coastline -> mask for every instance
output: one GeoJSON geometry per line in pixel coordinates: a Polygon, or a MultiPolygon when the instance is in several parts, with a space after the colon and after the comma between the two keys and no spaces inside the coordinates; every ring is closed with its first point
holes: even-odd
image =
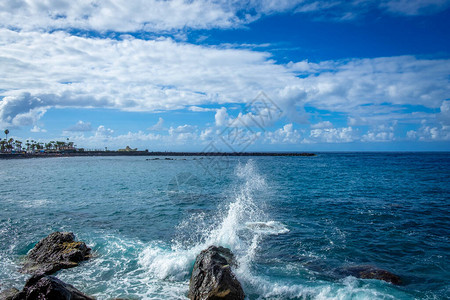
{"type": "Polygon", "coordinates": [[[72,157],[95,156],[306,156],[308,157],[317,155],[313,153],[299,152],[167,152],[131,151],[85,151],[81,152],[41,153],[0,153],[0,159],[19,159],[36,158],[59,157],[72,157]]]}

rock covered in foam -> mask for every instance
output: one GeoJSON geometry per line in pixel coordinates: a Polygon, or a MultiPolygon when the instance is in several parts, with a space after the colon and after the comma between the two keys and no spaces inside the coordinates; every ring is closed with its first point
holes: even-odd
{"type": "Polygon", "coordinates": [[[358,278],[367,279],[376,279],[385,281],[391,283],[395,285],[401,285],[402,281],[399,276],[388,271],[369,265],[359,265],[353,266],[344,267],[337,269],[337,273],[344,276],[353,276],[358,278]]]}
{"type": "Polygon", "coordinates": [[[236,278],[231,269],[230,265],[236,265],[233,254],[229,249],[222,247],[211,246],[202,252],[197,257],[194,266],[190,281],[189,292],[188,297],[192,300],[237,299],[237,300],[246,298],[240,282],[236,278]]]}
{"type": "Polygon", "coordinates": [[[75,267],[82,261],[88,259],[91,250],[84,242],[76,241],[73,232],[54,232],[36,244],[34,248],[28,253],[26,262],[21,270],[22,273],[41,274],[51,274],[61,269],[75,267]]]}
{"type": "Polygon", "coordinates": [[[84,294],[73,286],[62,281],[53,276],[49,276],[42,274],[38,275],[34,275],[29,279],[27,281],[22,291],[21,291],[14,295],[11,299],[14,300],[43,299],[66,300],[91,300],[95,299],[84,294]]]}

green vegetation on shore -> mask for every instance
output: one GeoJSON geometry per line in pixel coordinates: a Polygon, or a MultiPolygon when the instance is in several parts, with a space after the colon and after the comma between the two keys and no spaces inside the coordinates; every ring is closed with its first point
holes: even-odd
{"type": "Polygon", "coordinates": [[[10,138],[8,139],[9,130],[7,128],[4,132],[6,137],[0,140],[0,153],[17,154],[24,153],[30,154],[42,152],[46,153],[65,152],[73,152],[77,150],[74,146],[74,142],[70,142],[67,137],[67,141],[51,141],[47,143],[39,142],[32,140],[27,140],[24,142],[10,138]]]}

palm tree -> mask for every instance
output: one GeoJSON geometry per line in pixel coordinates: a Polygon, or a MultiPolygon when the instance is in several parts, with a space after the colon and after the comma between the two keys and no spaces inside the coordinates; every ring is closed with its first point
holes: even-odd
{"type": "Polygon", "coordinates": [[[1,140],[0,143],[0,151],[3,152],[5,151],[6,147],[6,140],[1,140]]]}
{"type": "Polygon", "coordinates": [[[7,142],[7,148],[9,151],[10,152],[12,151],[14,139],[12,138],[10,138],[7,142]]]}
{"type": "Polygon", "coordinates": [[[17,151],[21,152],[22,150],[22,142],[18,140],[17,141],[16,139],[15,144],[17,151]]]}

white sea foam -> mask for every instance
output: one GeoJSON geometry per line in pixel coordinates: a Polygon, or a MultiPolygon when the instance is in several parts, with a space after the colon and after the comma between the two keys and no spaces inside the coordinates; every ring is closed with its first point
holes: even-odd
{"type": "Polygon", "coordinates": [[[171,246],[155,243],[150,244],[141,254],[139,258],[140,264],[148,269],[153,275],[162,279],[167,278],[185,278],[190,272],[195,259],[199,252],[211,245],[224,246],[230,248],[237,256],[242,265],[246,265],[245,261],[250,263],[259,244],[260,236],[268,233],[258,230],[251,230],[243,231],[246,227],[246,220],[255,223],[267,224],[273,228],[277,226],[281,228],[281,224],[273,221],[267,221],[264,213],[254,201],[253,194],[266,188],[265,180],[256,172],[254,164],[251,160],[248,164],[238,166],[236,173],[239,179],[244,180],[244,184],[234,192],[224,213],[214,216],[217,222],[209,225],[203,221],[206,217],[203,213],[195,215],[182,223],[180,227],[186,227],[190,229],[191,236],[185,237],[190,242],[175,240],[171,246]]]}
{"type": "Polygon", "coordinates": [[[289,229],[283,224],[279,222],[275,221],[269,221],[267,222],[246,222],[245,225],[247,228],[257,233],[268,235],[275,235],[284,234],[289,232],[289,229]]]}
{"type": "MultiPolygon", "coordinates": [[[[179,225],[179,229],[188,229],[190,236],[182,235],[188,242],[181,240],[174,240],[171,245],[160,243],[152,243],[143,250],[139,257],[139,263],[149,272],[149,276],[167,280],[178,280],[187,279],[196,257],[200,251],[211,245],[229,247],[234,253],[239,263],[239,268],[235,270],[237,276],[249,284],[258,286],[262,284],[252,273],[252,266],[254,259],[258,252],[261,241],[268,235],[276,235],[288,233],[289,229],[279,221],[270,220],[268,215],[263,211],[264,203],[257,197],[266,191],[267,185],[264,178],[258,173],[254,162],[251,159],[248,163],[237,166],[236,175],[240,183],[232,192],[225,209],[213,217],[216,222],[209,223],[204,220],[208,217],[203,213],[193,215],[179,225]]],[[[270,283],[266,281],[262,285],[267,287],[270,283]]]]}

